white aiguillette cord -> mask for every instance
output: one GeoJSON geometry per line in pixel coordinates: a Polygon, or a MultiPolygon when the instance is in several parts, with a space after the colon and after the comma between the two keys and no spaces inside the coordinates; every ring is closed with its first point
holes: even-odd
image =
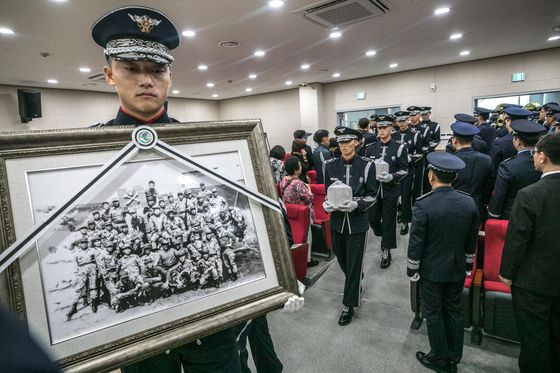
{"type": "Polygon", "coordinates": [[[99,170],[95,176],[79,191],[64,203],[55,209],[41,222],[35,225],[5,250],[0,255],[0,273],[7,269],[11,264],[29,250],[37,239],[62,215],[73,207],[78,199],[85,193],[94,187],[99,185],[111,175],[117,168],[137,154],[140,149],[153,149],[198,171],[213,179],[221,182],[261,204],[281,214],[280,204],[275,200],[248,187],[228,179],[197,162],[192,158],[158,139],[156,131],[152,128],[147,126],[138,126],[132,133],[132,141],[128,144],[99,170]]]}

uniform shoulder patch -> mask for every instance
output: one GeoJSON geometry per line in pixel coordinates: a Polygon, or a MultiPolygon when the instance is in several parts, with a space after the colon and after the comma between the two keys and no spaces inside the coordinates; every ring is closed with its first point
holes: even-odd
{"type": "Polygon", "coordinates": [[[455,189],[456,192],[469,196],[470,196],[472,195],[468,193],[460,190],[455,189]]]}
{"type": "Polygon", "coordinates": [[[506,159],[501,162],[501,163],[508,162],[516,158],[516,156],[512,156],[512,157],[506,159]]]}
{"type": "Polygon", "coordinates": [[[363,156],[361,157],[364,161],[371,162],[372,162],[372,159],[371,159],[367,157],[363,156]]]}
{"type": "Polygon", "coordinates": [[[416,197],[416,201],[420,201],[432,195],[433,191],[431,191],[417,198],[416,197]]]}
{"type": "Polygon", "coordinates": [[[326,164],[332,163],[338,159],[338,157],[334,157],[330,159],[329,159],[324,162],[326,164]]]}

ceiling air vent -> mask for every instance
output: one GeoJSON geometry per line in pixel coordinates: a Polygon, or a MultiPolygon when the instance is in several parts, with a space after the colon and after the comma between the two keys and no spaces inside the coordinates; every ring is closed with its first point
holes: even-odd
{"type": "Polygon", "coordinates": [[[312,7],[296,11],[296,13],[301,13],[304,19],[312,22],[317,25],[330,29],[347,25],[363,21],[372,18],[384,15],[390,11],[388,0],[336,0],[319,4],[312,7]]]}
{"type": "Polygon", "coordinates": [[[92,81],[100,82],[101,81],[105,81],[104,73],[102,72],[98,72],[100,73],[97,73],[86,78],[92,81]]]}

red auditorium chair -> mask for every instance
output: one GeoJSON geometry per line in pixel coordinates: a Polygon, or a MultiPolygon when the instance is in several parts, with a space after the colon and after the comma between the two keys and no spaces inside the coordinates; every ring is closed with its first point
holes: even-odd
{"type": "Polygon", "coordinates": [[[289,223],[291,228],[294,245],[292,247],[291,253],[297,278],[301,281],[304,279],[307,271],[307,261],[309,246],[307,242],[308,233],[310,222],[310,216],[309,207],[307,206],[292,204],[285,204],[289,223]]]}
{"type": "Polygon", "coordinates": [[[326,193],[324,184],[310,184],[311,191],[314,196],[313,204],[314,214],[314,221],[312,223],[319,227],[316,229],[312,226],[312,232],[318,231],[320,233],[313,236],[313,252],[320,252],[327,253],[330,258],[332,255],[332,238],[330,226],[330,215],[324,209],[322,205],[326,197],[326,193]]]}
{"type": "MultiPolygon", "coordinates": [[[[519,342],[519,335],[513,311],[510,287],[502,283],[499,278],[499,273],[503,248],[506,236],[508,224],[507,220],[488,219],[486,223],[485,236],[484,266],[482,270],[478,270],[474,281],[476,286],[481,287],[482,293],[482,304],[480,308],[481,324],[484,333],[490,335],[512,341],[519,342]]],[[[476,338],[480,339],[482,333],[478,332],[476,338]]]]}
{"type": "Polygon", "coordinates": [[[317,178],[316,174],[316,170],[310,170],[306,173],[310,181],[310,184],[316,184],[317,178]]]}

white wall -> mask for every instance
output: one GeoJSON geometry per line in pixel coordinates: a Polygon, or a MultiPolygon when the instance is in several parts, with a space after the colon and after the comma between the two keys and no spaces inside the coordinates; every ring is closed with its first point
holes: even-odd
{"type": "MultiPolygon", "coordinates": [[[[34,89],[41,92],[42,118],[37,118],[26,124],[21,123],[19,115],[17,96],[17,87],[7,86],[0,86],[0,130],[18,130],[68,128],[89,126],[99,122],[105,122],[115,117],[119,106],[118,98],[115,93],[106,93],[56,89],[34,89]]],[[[215,120],[219,119],[217,102],[208,100],[201,100],[169,98],[169,115],[181,121],[196,121],[215,120]]]]}
{"type": "Polygon", "coordinates": [[[291,148],[294,130],[301,128],[299,94],[298,89],[292,89],[271,93],[219,101],[219,108],[220,119],[224,120],[229,119],[238,119],[261,118],[264,131],[266,132],[271,146],[279,144],[285,147],[287,151],[291,148]]]}
{"type": "Polygon", "coordinates": [[[324,116],[328,129],[334,128],[337,111],[399,105],[403,108],[413,105],[432,107],[432,119],[440,123],[444,132],[449,131],[449,126],[453,121],[453,115],[459,112],[472,113],[475,98],[482,96],[504,95],[546,90],[560,90],[560,48],[556,48],[534,52],[487,59],[372,77],[334,83],[324,84],[324,116]],[[525,72],[526,78],[525,82],[511,83],[511,75],[516,72],[525,72]],[[356,100],[356,92],[366,91],[366,100],[356,100]],[[437,89],[435,93],[430,93],[430,86],[434,82],[437,89]]]}

